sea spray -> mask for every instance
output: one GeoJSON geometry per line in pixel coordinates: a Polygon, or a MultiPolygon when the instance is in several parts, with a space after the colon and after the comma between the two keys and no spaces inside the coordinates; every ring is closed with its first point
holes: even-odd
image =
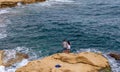
{"type": "Polygon", "coordinates": [[[7,61],[13,58],[15,58],[15,56],[17,52],[24,53],[29,55],[29,58],[28,59],[24,59],[20,62],[18,62],[9,67],[7,67],[1,66],[0,68],[0,72],[2,71],[3,72],[15,72],[16,69],[21,67],[27,64],[30,60],[34,60],[40,58],[39,56],[41,52],[41,51],[36,52],[33,50],[29,48],[22,46],[21,47],[17,47],[14,49],[9,50],[5,50],[5,53],[7,57],[5,57],[5,61],[7,61]]]}
{"type": "Polygon", "coordinates": [[[71,3],[70,4],[75,2],[72,0],[46,0],[45,2],[37,4],[34,4],[34,6],[38,6],[36,8],[39,6],[42,7],[40,6],[48,7],[52,7],[56,6],[57,3],[57,5],[62,4],[67,4],[71,3]]]}
{"type": "MultiPolygon", "coordinates": [[[[3,62],[6,63],[10,60],[15,58],[17,53],[18,52],[25,53],[29,53],[29,49],[25,47],[17,47],[16,49],[6,50],[4,50],[4,55],[3,62]],[[24,52],[23,50],[24,48],[24,52]]],[[[16,69],[21,67],[25,65],[29,62],[29,59],[24,59],[20,62],[18,62],[9,67],[1,66],[0,67],[0,72],[15,72],[16,69]]]]}
{"type": "Polygon", "coordinates": [[[4,55],[4,61],[3,59],[4,63],[5,63],[12,59],[16,57],[16,51],[14,50],[5,50],[4,55]]]}
{"type": "Polygon", "coordinates": [[[17,47],[16,46],[15,51],[28,54],[30,51],[30,49],[26,47],[22,46],[21,47],[17,47]]]}
{"type": "Polygon", "coordinates": [[[30,56],[29,59],[29,60],[33,60],[37,59],[41,57],[41,52],[42,54],[41,50],[37,51],[33,49],[25,47],[26,46],[20,46],[22,47],[17,47],[16,46],[15,51],[27,54],[30,56]]]}
{"type": "Polygon", "coordinates": [[[20,62],[18,62],[9,67],[1,66],[0,67],[0,72],[15,72],[17,68],[19,68],[26,65],[30,60],[35,60],[41,57],[38,56],[41,54],[41,51],[36,52],[33,50],[29,48],[22,46],[21,47],[17,47],[12,49],[6,50],[4,50],[4,57],[5,55],[4,60],[5,63],[11,59],[15,58],[16,56],[17,51],[18,52],[28,54],[29,56],[29,58],[28,59],[24,59],[20,62]]]}
{"type": "Polygon", "coordinates": [[[92,52],[103,53],[101,51],[96,48],[88,48],[86,49],[82,48],[76,51],[77,53],[84,52],[92,52]]]}
{"type": "Polygon", "coordinates": [[[22,60],[21,62],[17,63],[16,63],[10,67],[0,66],[0,72],[15,72],[17,68],[19,68],[26,65],[29,61],[26,59],[22,60]]]}
{"type": "Polygon", "coordinates": [[[0,14],[10,13],[9,12],[9,11],[4,9],[2,10],[0,10],[0,14]]]}
{"type": "Polygon", "coordinates": [[[116,60],[113,58],[109,56],[105,53],[104,56],[107,58],[112,69],[112,72],[120,72],[120,63],[116,60]]]}

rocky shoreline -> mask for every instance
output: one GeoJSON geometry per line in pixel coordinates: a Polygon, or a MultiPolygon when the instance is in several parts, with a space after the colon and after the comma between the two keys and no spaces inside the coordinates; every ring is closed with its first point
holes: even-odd
{"type": "Polygon", "coordinates": [[[17,6],[21,4],[23,5],[28,4],[40,2],[43,2],[47,0],[0,0],[0,8],[13,7],[17,6]]]}
{"type": "Polygon", "coordinates": [[[29,57],[27,54],[21,53],[20,52],[4,51],[4,50],[0,50],[0,66],[5,66],[6,67],[12,66],[14,64],[18,62],[21,62],[23,59],[28,59],[29,57]],[[11,54],[9,54],[10,52],[11,54]],[[11,53],[12,52],[12,53],[11,53]],[[13,54],[12,54],[13,53],[13,54]]]}
{"type": "Polygon", "coordinates": [[[20,68],[15,71],[18,72],[111,72],[111,69],[107,59],[103,56],[102,55],[102,54],[90,52],[83,52],[78,54],[68,53],[70,54],[64,53],[58,53],[44,58],[39,60],[35,60],[28,63],[27,65],[20,68]]]}
{"type": "MultiPolygon", "coordinates": [[[[101,54],[103,53],[89,52],[83,52],[79,53],[58,53],[45,57],[41,59],[30,61],[29,60],[28,64],[19,68],[17,68],[15,72],[112,72],[111,69],[108,59],[101,54]]],[[[12,66],[17,63],[18,63],[25,59],[29,59],[29,58],[28,54],[26,54],[10,50],[0,50],[0,66],[3,66],[7,68],[8,67],[12,66]]],[[[107,55],[119,61],[120,59],[120,54],[114,53],[110,53],[107,55]]]]}

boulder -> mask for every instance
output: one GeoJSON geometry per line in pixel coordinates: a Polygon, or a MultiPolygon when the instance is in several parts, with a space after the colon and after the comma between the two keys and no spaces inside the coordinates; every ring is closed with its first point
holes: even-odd
{"type": "Polygon", "coordinates": [[[109,72],[110,72],[110,67],[107,59],[101,54],[89,52],[83,52],[78,54],[68,53],[70,54],[64,53],[60,53],[49,56],[39,60],[35,60],[28,63],[27,65],[20,68],[15,71],[17,72],[97,72],[101,71],[104,72],[105,70],[109,70],[109,72]]]}
{"type": "Polygon", "coordinates": [[[120,60],[120,54],[116,53],[109,53],[111,54],[107,54],[112,57],[116,60],[120,60]]]}
{"type": "Polygon", "coordinates": [[[19,4],[17,3],[25,4],[29,4],[39,2],[44,2],[46,0],[0,0],[0,8],[13,7],[17,6],[19,4]]]}
{"type": "MultiPolygon", "coordinates": [[[[10,54],[8,57],[5,53],[5,51],[1,50],[0,53],[0,65],[6,66],[7,67],[13,65],[15,63],[22,61],[24,59],[26,59],[30,57],[26,54],[21,53],[17,52],[16,52],[14,56],[12,54],[11,56],[12,56],[14,57],[9,58],[10,56],[10,54]]],[[[11,53],[12,53],[12,52],[11,51],[11,53]]]]}
{"type": "Polygon", "coordinates": [[[13,7],[17,5],[17,2],[5,1],[4,1],[0,3],[0,8],[13,7]]]}

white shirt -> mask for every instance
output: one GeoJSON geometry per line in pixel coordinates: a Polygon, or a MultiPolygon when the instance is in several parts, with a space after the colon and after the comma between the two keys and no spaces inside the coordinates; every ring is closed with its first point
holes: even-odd
{"type": "Polygon", "coordinates": [[[65,40],[63,43],[63,47],[66,48],[67,48],[68,44],[65,40]]]}
{"type": "Polygon", "coordinates": [[[71,47],[65,40],[63,43],[63,47],[69,49],[71,49],[71,47]]]}
{"type": "Polygon", "coordinates": [[[67,45],[67,49],[71,49],[71,47],[68,43],[67,45]]]}

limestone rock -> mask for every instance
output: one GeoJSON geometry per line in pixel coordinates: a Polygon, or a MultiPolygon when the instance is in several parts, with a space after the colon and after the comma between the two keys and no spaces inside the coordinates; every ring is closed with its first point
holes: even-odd
{"type": "Polygon", "coordinates": [[[3,60],[3,55],[4,51],[2,49],[0,52],[0,64],[1,66],[3,62],[2,58],[3,60]]]}
{"type": "Polygon", "coordinates": [[[29,4],[39,2],[44,2],[46,0],[0,0],[0,8],[13,7],[17,6],[19,4],[17,3],[25,4],[29,4]]]}
{"type": "Polygon", "coordinates": [[[20,68],[15,71],[18,72],[99,72],[100,70],[108,68],[109,69],[110,67],[108,63],[108,61],[105,57],[100,54],[89,52],[84,52],[77,54],[69,53],[71,54],[61,53],[55,54],[44,58],[40,60],[37,60],[29,62],[27,65],[20,68]],[[58,67],[55,66],[59,65],[58,66],[58,67]]]}

